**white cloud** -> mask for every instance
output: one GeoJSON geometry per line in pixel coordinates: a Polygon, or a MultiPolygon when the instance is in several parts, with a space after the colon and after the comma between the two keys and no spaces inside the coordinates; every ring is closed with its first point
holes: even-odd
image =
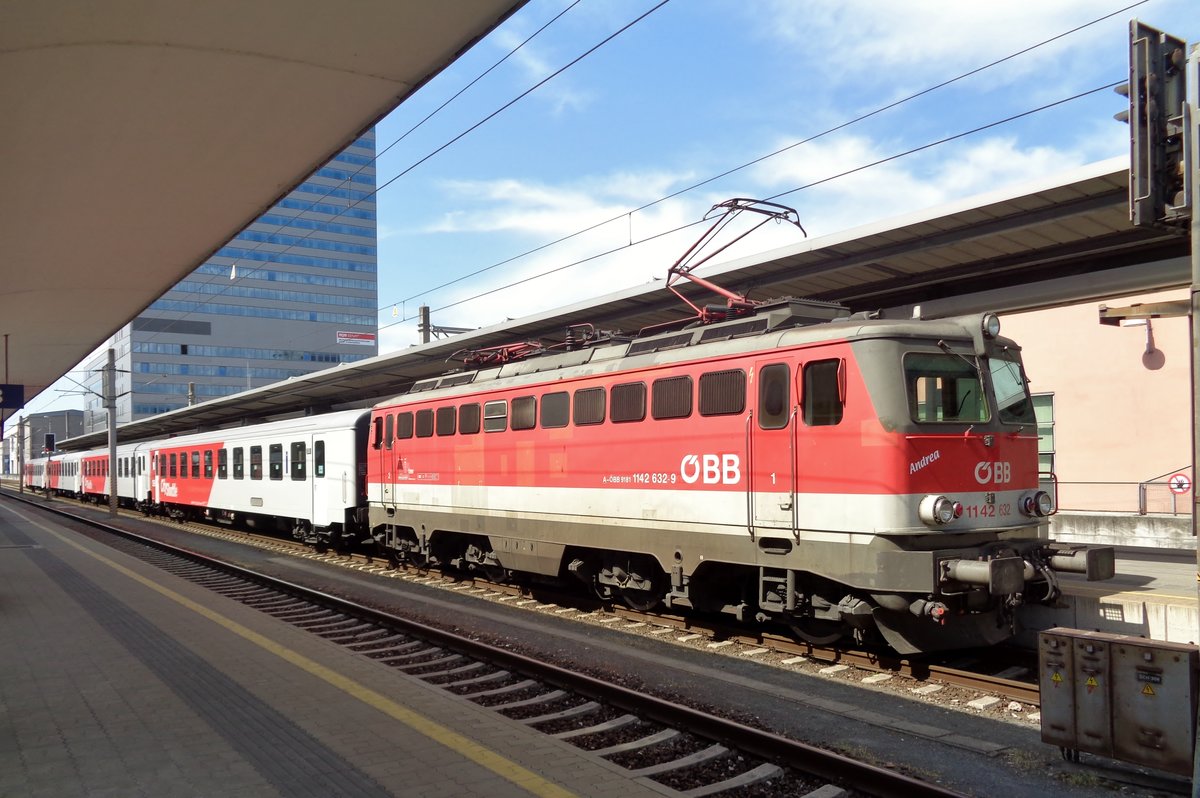
{"type": "MultiPolygon", "coordinates": [[[[1097,9],[1094,0],[1060,0],[1052,3],[1027,1],[947,3],[943,0],[908,0],[904,2],[878,2],[874,0],[808,0],[802,4],[787,0],[772,0],[767,14],[755,3],[756,16],[766,21],[763,32],[803,50],[810,65],[835,81],[858,80],[865,74],[877,75],[887,83],[896,83],[897,69],[911,76],[948,77],[1008,55],[1097,18],[1114,9],[1097,9]]],[[[1075,33],[1064,44],[1043,47],[1014,63],[1014,74],[1024,75],[1061,56],[1064,47],[1087,48],[1102,39],[1111,28],[1100,24],[1075,33]]],[[[1123,16],[1113,24],[1124,25],[1123,16]]]]}
{"type": "Polygon", "coordinates": [[[814,142],[790,151],[756,168],[755,177],[769,193],[802,185],[818,184],[779,200],[797,207],[810,235],[825,235],[875,220],[903,214],[1053,174],[1095,160],[1090,155],[1091,145],[1066,149],[1049,146],[1022,147],[1014,136],[996,136],[944,147],[856,171],[861,167],[883,160],[901,148],[859,136],[844,135],[836,139],[814,142]]]}
{"type": "MultiPolygon", "coordinates": [[[[549,104],[556,115],[571,111],[585,111],[594,99],[594,92],[576,87],[571,80],[568,72],[554,77],[531,94],[530,98],[549,104]]],[[[542,56],[536,39],[512,53],[507,62],[517,67],[524,77],[517,88],[517,94],[547,78],[571,60],[575,55],[556,56],[554,60],[542,56]]],[[[514,50],[528,35],[506,27],[502,27],[493,33],[489,40],[505,53],[514,50]]]]}

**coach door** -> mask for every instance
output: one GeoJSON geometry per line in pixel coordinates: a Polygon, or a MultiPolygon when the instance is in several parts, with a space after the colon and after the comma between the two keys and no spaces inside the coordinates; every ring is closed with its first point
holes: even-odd
{"type": "Polygon", "coordinates": [[[792,389],[792,367],[788,363],[764,361],[756,365],[756,390],[751,414],[747,418],[748,519],[752,535],[774,534],[780,531],[792,532],[795,527],[796,474],[795,453],[796,410],[792,389]]]}

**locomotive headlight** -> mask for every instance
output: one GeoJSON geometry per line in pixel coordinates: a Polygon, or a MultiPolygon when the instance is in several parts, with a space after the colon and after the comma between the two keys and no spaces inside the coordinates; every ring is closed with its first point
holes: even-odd
{"type": "Polygon", "coordinates": [[[923,498],[919,506],[918,513],[921,520],[928,525],[945,525],[950,523],[962,514],[962,506],[948,498],[944,496],[929,495],[923,498]]]}
{"type": "Polygon", "coordinates": [[[984,337],[989,339],[997,337],[1000,332],[1000,319],[995,313],[988,313],[983,315],[981,322],[981,329],[984,337]]]}
{"type": "Polygon", "coordinates": [[[1029,516],[1044,517],[1051,514],[1053,507],[1053,500],[1049,493],[1042,491],[1038,491],[1026,494],[1020,500],[1020,506],[1023,513],[1029,516]]]}

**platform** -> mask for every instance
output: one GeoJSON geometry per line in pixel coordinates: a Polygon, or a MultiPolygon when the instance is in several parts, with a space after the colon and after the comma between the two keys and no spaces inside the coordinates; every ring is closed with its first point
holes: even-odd
{"type": "Polygon", "coordinates": [[[0,795],[177,796],[596,796],[600,798],[661,796],[665,791],[603,760],[409,676],[64,529],[11,502],[0,502],[0,795]]]}
{"type": "Polygon", "coordinates": [[[1196,554],[1194,550],[1179,551],[1160,548],[1117,547],[1116,576],[1110,580],[1087,582],[1081,577],[1068,574],[1060,577],[1065,599],[1063,608],[1032,606],[1024,608],[1021,619],[1024,626],[1034,631],[1034,643],[1037,630],[1059,626],[1138,636],[1178,643],[1200,643],[1200,611],[1198,607],[1196,554]]]}

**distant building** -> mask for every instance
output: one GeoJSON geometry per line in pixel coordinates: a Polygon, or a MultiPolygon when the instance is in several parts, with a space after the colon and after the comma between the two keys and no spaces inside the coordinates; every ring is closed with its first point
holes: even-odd
{"type": "Polygon", "coordinates": [[[123,328],[101,347],[99,356],[86,363],[84,434],[108,428],[101,376],[110,346],[116,350],[117,424],[122,424],[189,405],[257,387],[377,355],[377,249],[375,140],[373,129],[346,148],[123,328]]]}
{"type": "Polygon", "coordinates": [[[1195,479],[1191,465],[1191,337],[1187,317],[1134,320],[1117,327],[1099,324],[1099,306],[1119,307],[1188,299],[1187,289],[1081,303],[1071,306],[1003,316],[1003,333],[1020,344],[1035,403],[1042,470],[1056,475],[1059,514],[1052,518],[1051,532],[1053,536],[1099,542],[1191,548],[1196,545],[1189,526],[1195,479]]]}
{"type": "Polygon", "coordinates": [[[15,420],[6,422],[2,454],[2,467],[4,476],[19,474],[19,463],[22,459],[26,461],[33,457],[41,457],[46,451],[47,435],[53,435],[55,442],[83,434],[84,412],[79,410],[64,410],[42,413],[36,413],[26,416],[23,423],[15,420]]]}

